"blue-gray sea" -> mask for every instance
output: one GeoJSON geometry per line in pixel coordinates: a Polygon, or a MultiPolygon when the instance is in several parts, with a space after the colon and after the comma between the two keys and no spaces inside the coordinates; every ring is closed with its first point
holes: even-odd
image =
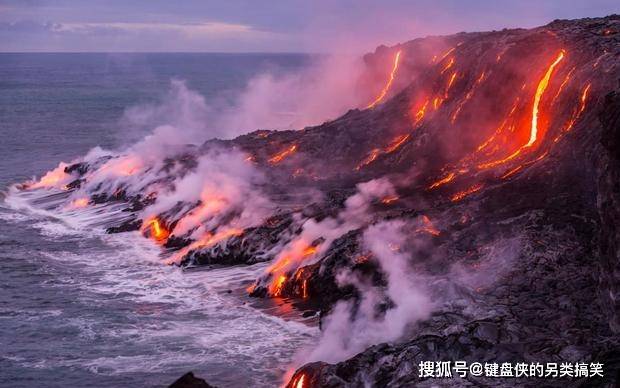
{"type": "Polygon", "coordinates": [[[283,74],[304,68],[309,60],[307,56],[290,54],[0,54],[0,259],[0,387],[151,387],[166,386],[189,370],[220,387],[277,386],[294,353],[316,335],[315,329],[298,322],[284,320],[255,307],[240,293],[229,292],[254,278],[261,270],[260,266],[225,268],[206,271],[187,271],[163,265],[157,247],[136,233],[109,235],[48,213],[15,206],[6,198],[7,186],[42,174],[62,161],[69,161],[84,154],[95,145],[114,150],[123,147],[131,140],[120,123],[126,110],[138,105],[156,102],[169,91],[171,78],[185,80],[189,88],[209,99],[233,98],[253,76],[267,70],[283,74]]]}

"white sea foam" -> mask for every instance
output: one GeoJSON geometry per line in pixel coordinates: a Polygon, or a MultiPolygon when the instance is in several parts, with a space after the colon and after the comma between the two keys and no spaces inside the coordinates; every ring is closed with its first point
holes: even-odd
{"type": "Polygon", "coordinates": [[[235,292],[227,292],[246,286],[264,271],[267,264],[188,271],[163,264],[160,247],[137,232],[109,235],[104,233],[97,218],[108,220],[122,216],[118,207],[102,205],[71,211],[41,209],[32,205],[33,201],[42,201],[42,197],[14,192],[7,196],[4,205],[20,216],[5,216],[6,221],[25,223],[38,230],[43,239],[57,240],[68,239],[76,244],[70,249],[40,253],[51,261],[76,268],[70,279],[56,281],[48,287],[69,287],[76,300],[92,306],[105,306],[106,310],[118,305],[128,309],[128,322],[115,323],[100,321],[100,317],[87,312],[83,317],[66,319],[63,324],[80,332],[79,336],[87,340],[102,338],[107,342],[122,341],[130,351],[103,355],[96,358],[83,357],[75,359],[29,360],[22,362],[23,366],[37,368],[80,367],[99,374],[114,375],[128,373],[198,368],[215,362],[232,367],[246,368],[254,377],[255,386],[273,385],[288,364],[295,350],[307,344],[318,335],[318,329],[299,322],[287,321],[249,306],[250,299],[235,292]]]}

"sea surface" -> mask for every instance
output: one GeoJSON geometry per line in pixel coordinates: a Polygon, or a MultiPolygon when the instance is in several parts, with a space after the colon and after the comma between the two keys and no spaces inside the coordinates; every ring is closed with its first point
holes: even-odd
{"type": "Polygon", "coordinates": [[[169,91],[171,79],[180,79],[207,99],[234,98],[252,77],[264,71],[283,73],[301,70],[310,60],[304,55],[255,54],[0,54],[0,387],[164,387],[189,370],[220,387],[277,386],[295,352],[313,340],[318,330],[295,320],[286,320],[257,308],[240,290],[265,269],[262,265],[189,271],[163,265],[158,246],[134,233],[107,235],[92,224],[98,213],[56,215],[26,205],[7,194],[9,185],[24,181],[82,155],[95,146],[118,150],[134,140],[121,123],[125,111],[137,105],[155,103],[169,91]]]}

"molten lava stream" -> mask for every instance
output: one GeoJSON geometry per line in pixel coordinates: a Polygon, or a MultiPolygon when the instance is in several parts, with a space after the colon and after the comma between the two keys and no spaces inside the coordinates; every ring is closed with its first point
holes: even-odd
{"type": "Polygon", "coordinates": [[[212,233],[208,233],[200,239],[178,251],[164,262],[169,265],[180,263],[185,256],[192,251],[211,247],[217,245],[217,244],[230,238],[242,235],[244,231],[243,229],[231,227],[232,228],[226,228],[213,234],[212,233]]]}
{"type": "Polygon", "coordinates": [[[305,375],[302,373],[300,376],[296,377],[296,378],[293,382],[292,387],[295,388],[306,388],[304,384],[305,379],[305,375]]]}
{"type": "Polygon", "coordinates": [[[565,55],[565,51],[563,49],[557,57],[554,62],[550,65],[545,74],[538,84],[534,98],[531,121],[530,134],[528,142],[506,157],[505,158],[489,162],[482,163],[478,165],[478,169],[487,169],[507,162],[515,158],[524,150],[533,146],[538,139],[539,106],[542,96],[547,88],[553,72],[556,66],[561,62],[565,55]]]}
{"type": "Polygon", "coordinates": [[[281,296],[282,291],[284,284],[288,278],[287,273],[293,263],[299,266],[300,262],[313,255],[318,251],[318,246],[308,245],[302,240],[299,240],[294,242],[291,250],[277,259],[275,263],[270,266],[267,271],[273,276],[273,279],[268,287],[270,295],[277,297],[281,296]]]}
{"type": "Polygon", "coordinates": [[[410,137],[410,134],[406,134],[404,135],[398,136],[383,150],[376,148],[371,151],[368,156],[357,165],[355,169],[357,171],[373,162],[377,159],[379,155],[392,153],[402,146],[410,137]]]}
{"type": "Polygon", "coordinates": [[[399,198],[398,196],[394,195],[392,196],[384,197],[381,201],[381,203],[388,205],[398,200],[399,198]]]}
{"type": "Polygon", "coordinates": [[[155,241],[159,243],[163,243],[168,238],[170,233],[157,217],[150,218],[142,227],[141,230],[144,233],[149,230],[151,236],[155,241]]]}
{"type": "Polygon", "coordinates": [[[577,120],[581,115],[585,109],[589,90],[591,86],[591,83],[588,83],[584,88],[581,94],[580,101],[580,106],[576,113],[572,115],[572,116],[567,125],[564,131],[570,131],[577,120]]]}
{"type": "Polygon", "coordinates": [[[486,75],[486,71],[483,71],[480,75],[476,80],[471,88],[462,101],[460,101],[455,110],[452,114],[450,120],[452,124],[454,124],[459,114],[463,107],[473,96],[476,90],[478,85],[484,81],[486,75]]]}
{"type": "Polygon", "coordinates": [[[414,119],[413,125],[416,126],[424,117],[426,113],[426,110],[429,104],[430,99],[425,99],[422,104],[418,106],[413,108],[412,111],[414,119]]]}
{"type": "Polygon", "coordinates": [[[467,196],[476,192],[482,189],[484,185],[480,184],[477,184],[463,191],[457,193],[452,196],[451,199],[452,202],[456,202],[459,201],[467,196]]]}
{"type": "Polygon", "coordinates": [[[271,157],[268,161],[272,164],[276,164],[280,162],[287,157],[293,154],[297,151],[297,145],[292,145],[292,146],[271,157]]]}
{"type": "Polygon", "coordinates": [[[434,189],[450,182],[457,176],[454,172],[450,172],[448,175],[431,184],[428,188],[430,191],[430,189],[434,189]]]}
{"type": "Polygon", "coordinates": [[[379,155],[381,154],[381,150],[377,148],[371,150],[370,154],[356,166],[355,170],[359,171],[360,169],[376,160],[379,155]]]}
{"type": "Polygon", "coordinates": [[[392,141],[392,143],[383,151],[386,153],[391,153],[398,149],[410,136],[411,135],[407,134],[398,137],[392,141]]]}
{"type": "Polygon", "coordinates": [[[383,100],[387,94],[395,78],[396,72],[397,72],[402,50],[399,50],[396,54],[394,59],[393,66],[388,81],[374,101],[369,104],[366,109],[372,108],[383,100]]]}

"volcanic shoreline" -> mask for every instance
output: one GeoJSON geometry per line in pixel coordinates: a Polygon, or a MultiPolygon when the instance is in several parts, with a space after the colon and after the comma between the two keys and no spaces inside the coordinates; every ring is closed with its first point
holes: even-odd
{"type": "Polygon", "coordinates": [[[272,261],[266,272],[246,291],[256,298],[288,298],[321,316],[321,328],[334,331],[336,316],[346,315],[341,324],[363,329],[388,328],[393,311],[403,325],[367,343],[352,336],[350,342],[365,345],[359,350],[343,339],[340,349],[348,357],[328,363],[312,359],[292,373],[287,387],[430,386],[617,386],[620,376],[620,15],[601,18],[558,20],[539,28],[470,33],[417,39],[391,47],[381,47],[365,57],[369,102],[332,121],[295,131],[256,131],[231,140],[211,140],[199,146],[169,147],[167,156],[153,161],[136,149],[118,154],[96,154],[62,165],[39,180],[21,185],[20,191],[48,190],[74,208],[111,203],[124,205],[123,217],[107,227],[110,234],[137,230],[161,244],[169,263],[183,266],[251,264],[272,261]],[[604,377],[520,378],[469,377],[438,380],[418,377],[420,361],[460,361],[486,363],[603,363],[604,377]],[[181,193],[188,181],[200,180],[204,184],[194,197],[181,193]],[[405,273],[410,274],[417,287],[399,289],[405,273]]]}

